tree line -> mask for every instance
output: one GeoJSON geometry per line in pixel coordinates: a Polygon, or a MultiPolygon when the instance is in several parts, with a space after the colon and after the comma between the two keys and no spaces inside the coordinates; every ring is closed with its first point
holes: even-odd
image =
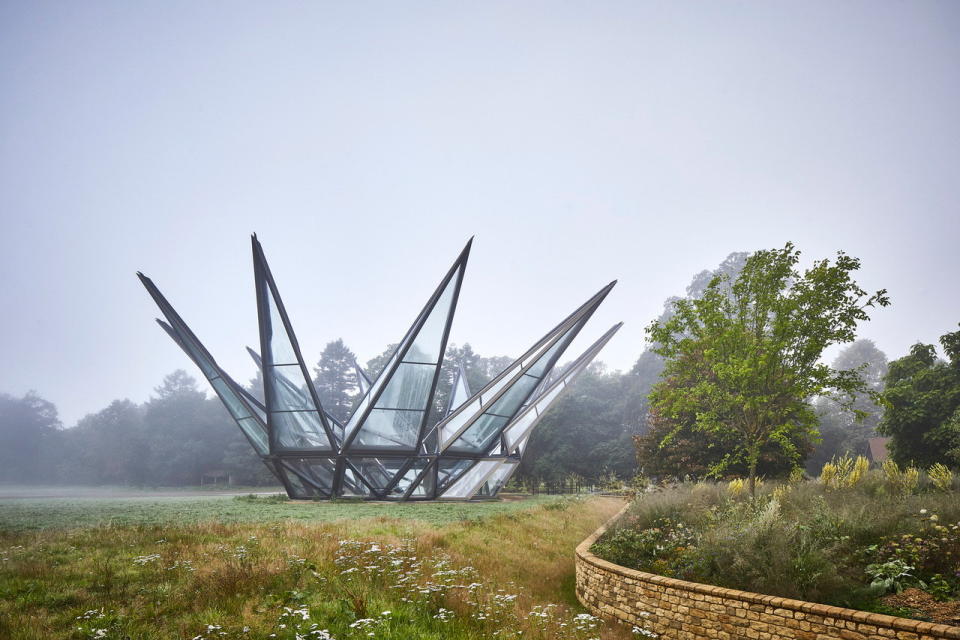
{"type": "MultiPolygon", "coordinates": [[[[629,372],[609,371],[599,361],[588,368],[535,429],[515,481],[531,487],[569,482],[589,484],[628,480],[639,473],[657,478],[783,475],[800,466],[815,475],[824,462],[844,453],[865,453],[869,437],[889,435],[891,455],[900,463],[960,465],[960,332],[945,334],[940,342],[948,360],[938,359],[934,345],[916,344],[906,356],[892,362],[870,340],[856,339],[856,326],[868,319],[867,311],[889,304],[884,291],[866,294],[852,278],[860,262],[841,253],[835,261],[820,261],[804,272],[797,269],[799,252],[790,244],[780,250],[732,253],[714,269],[696,273],[683,295],[666,300],[662,314],[648,327],[649,345],[629,372]],[[843,345],[830,367],[821,361],[825,348],[843,345]]],[[[209,472],[228,473],[236,484],[274,483],[217,399],[182,370],[167,375],[145,403],[118,400],[65,429],[54,404],[32,392],[20,397],[0,393],[0,481],[151,486],[196,485],[209,472]]],[[[340,421],[346,420],[359,393],[357,357],[341,339],[326,344],[314,368],[313,383],[324,408],[340,421]]],[[[478,355],[468,343],[447,348],[433,409],[435,420],[445,411],[455,374],[461,365],[470,388],[476,391],[512,361],[511,357],[478,355]]],[[[392,345],[366,363],[365,374],[374,379],[396,346],[392,345]]],[[[263,397],[259,370],[247,389],[263,397]]]]}

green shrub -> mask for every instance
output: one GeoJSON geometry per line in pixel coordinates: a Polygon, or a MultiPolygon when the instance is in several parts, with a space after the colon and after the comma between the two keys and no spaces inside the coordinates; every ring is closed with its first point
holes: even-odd
{"type": "Polygon", "coordinates": [[[921,584],[939,598],[960,596],[960,503],[956,492],[919,491],[919,475],[901,469],[870,470],[853,458],[840,473],[841,482],[804,481],[763,488],[754,501],[738,499],[728,484],[685,484],[639,497],[618,524],[595,544],[594,552],[612,562],[637,569],[720,586],[842,606],[876,609],[882,585],[915,586],[921,584]]]}

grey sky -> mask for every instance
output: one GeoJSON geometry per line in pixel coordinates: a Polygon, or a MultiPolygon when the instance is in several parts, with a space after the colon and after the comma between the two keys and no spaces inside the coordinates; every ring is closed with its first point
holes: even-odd
{"type": "Polygon", "coordinates": [[[864,259],[860,280],[869,290],[887,286],[894,302],[861,331],[893,358],[917,340],[932,342],[960,322],[960,210],[960,2],[671,2],[306,3],[302,2],[0,2],[0,281],[1,391],[19,394],[32,388],[56,403],[66,424],[120,396],[142,402],[166,373],[190,363],[152,321],[158,313],[133,274],[140,268],[154,279],[223,365],[241,381],[253,374],[242,346],[257,343],[248,234],[258,232],[311,366],[326,341],[342,336],[364,361],[398,339],[468,237],[477,234],[452,338],[488,355],[515,355],[613,277],[621,281],[583,336],[592,339],[619,319],[628,323],[601,357],[613,367],[627,368],[643,349],[643,328],[700,269],[715,267],[729,252],[779,246],[792,239],[808,258],[832,256],[839,248],[864,259]]]}

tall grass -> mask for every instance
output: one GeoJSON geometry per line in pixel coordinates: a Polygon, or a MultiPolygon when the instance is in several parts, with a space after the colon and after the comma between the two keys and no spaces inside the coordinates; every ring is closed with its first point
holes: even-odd
{"type": "Polygon", "coordinates": [[[423,520],[382,517],[314,524],[288,520],[258,523],[202,523],[183,525],[131,525],[0,533],[0,637],[15,640],[58,638],[386,638],[475,638],[502,637],[563,638],[616,637],[620,630],[602,630],[599,621],[581,612],[572,602],[573,546],[623,505],[616,499],[562,501],[437,526],[423,520]]]}
{"type": "Polygon", "coordinates": [[[675,577],[732,588],[844,606],[877,609],[879,593],[866,569],[870,564],[898,559],[945,581],[940,596],[955,597],[960,590],[960,526],[960,499],[955,489],[936,490],[922,473],[915,479],[878,470],[868,471],[854,461],[848,468],[828,475],[824,482],[797,482],[763,488],[755,501],[725,485],[700,483],[683,485],[639,496],[623,519],[596,544],[594,551],[611,562],[675,577]]]}

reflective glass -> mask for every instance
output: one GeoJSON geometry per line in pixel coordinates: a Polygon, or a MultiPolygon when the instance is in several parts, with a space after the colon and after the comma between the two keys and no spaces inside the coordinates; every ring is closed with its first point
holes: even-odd
{"type": "Polygon", "coordinates": [[[426,365],[401,363],[397,370],[383,391],[377,402],[376,408],[416,409],[421,410],[425,409],[432,384],[436,367],[432,365],[426,365]]]}
{"type": "Polygon", "coordinates": [[[487,414],[482,414],[449,448],[454,451],[460,451],[472,453],[484,453],[495,437],[507,423],[509,418],[487,414]]]}
{"type": "Polygon", "coordinates": [[[235,391],[220,377],[208,380],[215,389],[234,419],[238,420],[247,417],[252,416],[235,391]]]}
{"type": "Polygon", "coordinates": [[[313,411],[297,411],[271,413],[271,425],[275,432],[278,446],[290,449],[315,448],[326,450],[330,448],[329,443],[317,413],[313,411]]]}
{"type": "Polygon", "coordinates": [[[286,365],[282,366],[267,367],[266,374],[271,380],[266,386],[271,402],[270,407],[272,411],[309,409],[314,411],[316,408],[307,388],[305,379],[299,365],[286,365]]]}
{"type": "Polygon", "coordinates": [[[382,493],[393,481],[399,472],[401,468],[407,461],[406,459],[392,458],[374,458],[350,458],[353,465],[358,469],[369,484],[373,486],[376,491],[382,493]]]}
{"type": "Polygon", "coordinates": [[[272,364],[279,365],[297,363],[297,358],[283,322],[273,292],[268,284],[265,288],[267,292],[267,304],[269,311],[269,325],[266,331],[272,353],[272,364]]]}
{"type": "Polygon", "coordinates": [[[354,447],[384,447],[412,449],[416,446],[416,442],[419,435],[419,429],[424,413],[420,411],[411,411],[374,409],[369,414],[354,442],[354,447]]]}
{"type": "Polygon", "coordinates": [[[448,409],[448,414],[467,401],[471,395],[467,383],[466,379],[462,371],[457,376],[456,383],[452,389],[448,409]]]}
{"type": "Polygon", "coordinates": [[[293,491],[291,497],[298,498],[309,498],[321,495],[316,489],[303,482],[301,478],[295,473],[280,465],[279,470],[287,481],[290,487],[293,491]]]}
{"type": "MultiPolygon", "coordinates": [[[[429,463],[428,459],[424,458],[418,458],[397,483],[390,495],[397,497],[404,495],[410,486],[423,471],[429,463]]],[[[412,497],[424,497],[432,494],[433,480],[433,472],[428,472],[423,479],[411,493],[412,497]]]]}
{"type": "Polygon", "coordinates": [[[321,493],[325,495],[330,495],[332,491],[333,478],[335,467],[335,460],[328,458],[302,458],[295,461],[297,470],[319,487],[321,493]]]}
{"type": "Polygon", "coordinates": [[[181,322],[178,322],[176,317],[171,318],[167,316],[178,337],[181,345],[188,353],[208,379],[215,377],[219,375],[217,368],[210,358],[204,356],[204,351],[190,335],[189,329],[181,322]]]}
{"type": "Polygon", "coordinates": [[[269,449],[268,434],[257,420],[250,417],[237,420],[238,425],[253,443],[259,454],[266,455],[269,449]]]}
{"type": "Polygon", "coordinates": [[[461,266],[447,284],[421,328],[416,338],[404,357],[405,362],[437,363],[442,355],[443,335],[450,312],[455,290],[462,271],[461,266]]]}
{"type": "Polygon", "coordinates": [[[367,497],[372,495],[370,489],[362,482],[353,469],[347,466],[344,471],[341,493],[345,496],[352,497],[367,497]]]}
{"type": "Polygon", "coordinates": [[[562,352],[566,347],[570,336],[577,330],[579,323],[575,323],[571,328],[569,328],[561,338],[539,356],[526,372],[531,375],[537,377],[541,377],[544,373],[551,360],[558,352],[562,352]]]}
{"type": "Polygon", "coordinates": [[[479,461],[445,490],[441,496],[443,498],[455,498],[464,499],[472,497],[484,480],[496,467],[500,465],[501,461],[497,460],[483,460],[479,461]]]}
{"type": "Polygon", "coordinates": [[[516,446],[516,442],[533,428],[539,419],[548,408],[555,398],[562,392],[565,387],[565,383],[561,383],[547,393],[533,400],[534,406],[528,409],[514,420],[505,432],[508,448],[512,448],[516,446]]]}
{"type": "Polygon", "coordinates": [[[438,463],[438,476],[437,480],[439,488],[445,489],[449,483],[455,480],[473,465],[474,460],[460,459],[440,459],[438,463]]]}
{"type": "Polygon", "coordinates": [[[490,408],[486,410],[488,413],[512,417],[528,397],[533,390],[539,383],[539,379],[524,374],[514,383],[504,393],[490,408]]]}

